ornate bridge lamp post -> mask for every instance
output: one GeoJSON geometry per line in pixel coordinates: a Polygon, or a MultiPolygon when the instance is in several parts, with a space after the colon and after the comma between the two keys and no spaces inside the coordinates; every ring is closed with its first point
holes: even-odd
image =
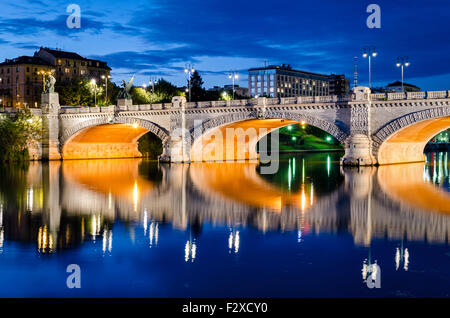
{"type": "Polygon", "coordinates": [[[154,87],[157,82],[156,76],[155,78],[151,77],[149,81],[149,85],[150,85],[152,89],[151,93],[152,92],[153,95],[154,93],[154,87]]]}
{"type": "Polygon", "coordinates": [[[232,79],[232,98],[234,101],[235,93],[235,80],[237,80],[239,76],[237,72],[233,72],[228,75],[229,80],[230,79],[232,79]]]}
{"type": "Polygon", "coordinates": [[[96,102],[97,98],[97,86],[96,81],[97,80],[93,79],[91,81],[92,86],[93,84],[94,92],[94,105],[96,108],[97,104],[96,102]]]}
{"type": "Polygon", "coordinates": [[[371,60],[372,56],[374,59],[377,55],[376,48],[371,46],[368,46],[363,48],[364,52],[363,53],[363,58],[368,58],[369,66],[369,88],[371,88],[371,60]]]}
{"type": "Polygon", "coordinates": [[[401,68],[401,78],[402,88],[402,92],[404,92],[404,67],[408,67],[410,64],[408,60],[408,57],[398,57],[397,60],[396,66],[401,68]]]}
{"type": "MultiPolygon", "coordinates": [[[[2,97],[0,99],[0,104],[2,105],[3,109],[4,110],[5,110],[5,106],[3,102],[3,88],[1,89],[2,93],[2,97]]],[[[2,85],[2,83],[3,79],[1,77],[0,79],[0,85],[2,85]]]]}
{"type": "Polygon", "coordinates": [[[37,74],[42,76],[43,90],[44,91],[46,90],[45,83],[45,76],[47,76],[52,75],[52,71],[48,70],[39,70],[37,73],[37,74]]]}
{"type": "Polygon", "coordinates": [[[109,75],[102,75],[101,78],[105,80],[105,102],[109,101],[108,100],[108,80],[112,77],[109,75]]]}
{"type": "Polygon", "coordinates": [[[187,64],[184,70],[184,71],[188,76],[188,99],[190,103],[191,101],[191,76],[195,71],[195,70],[192,64],[187,64]]]}

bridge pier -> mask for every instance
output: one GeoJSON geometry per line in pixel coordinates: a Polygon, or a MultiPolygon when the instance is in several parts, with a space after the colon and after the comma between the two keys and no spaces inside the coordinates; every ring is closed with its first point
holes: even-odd
{"type": "Polygon", "coordinates": [[[60,160],[61,158],[60,148],[59,141],[59,112],[60,106],[59,101],[59,97],[58,93],[43,93],[41,97],[42,113],[42,124],[43,128],[42,145],[42,151],[41,156],[42,160],[60,160]]]}
{"type": "Polygon", "coordinates": [[[376,160],[372,154],[371,139],[367,135],[363,134],[355,134],[348,137],[344,145],[345,154],[341,161],[341,165],[348,166],[371,166],[377,164],[376,160]]]}
{"type": "Polygon", "coordinates": [[[349,126],[350,134],[344,143],[345,154],[341,161],[341,165],[350,166],[370,166],[378,164],[372,153],[371,126],[371,103],[370,96],[371,92],[369,88],[365,87],[355,87],[353,91],[355,101],[349,102],[350,110],[350,115],[349,126]]]}

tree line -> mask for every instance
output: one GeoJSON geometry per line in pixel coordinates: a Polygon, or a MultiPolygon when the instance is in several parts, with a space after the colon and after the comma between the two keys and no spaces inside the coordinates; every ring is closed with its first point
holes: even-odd
{"type": "MultiPolygon", "coordinates": [[[[122,88],[112,82],[108,82],[108,89],[106,90],[104,84],[100,85],[96,84],[85,78],[74,78],[69,82],[61,82],[56,84],[55,89],[59,94],[60,104],[66,106],[102,106],[115,105],[117,102],[117,96],[122,88]]],[[[188,91],[179,88],[161,77],[154,85],[145,87],[133,86],[131,92],[133,104],[142,104],[165,103],[171,102],[173,96],[183,96],[188,97],[188,91]]],[[[206,90],[204,87],[204,81],[197,70],[191,74],[190,80],[191,96],[191,102],[231,99],[232,94],[232,90],[206,90]]],[[[246,98],[243,96],[235,95],[235,99],[246,98]]],[[[189,79],[185,88],[189,88],[189,79]]]]}

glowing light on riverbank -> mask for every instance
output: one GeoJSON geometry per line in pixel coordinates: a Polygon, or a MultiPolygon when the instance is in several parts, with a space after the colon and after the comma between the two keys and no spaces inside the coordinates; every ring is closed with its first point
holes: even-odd
{"type": "Polygon", "coordinates": [[[159,233],[158,223],[156,222],[151,222],[149,229],[149,247],[157,246],[158,243],[159,233]]]}
{"type": "Polygon", "coordinates": [[[138,202],[139,198],[139,194],[137,182],[135,180],[133,191],[133,199],[134,211],[137,212],[138,202]]]}
{"type": "Polygon", "coordinates": [[[240,240],[239,231],[231,231],[229,235],[228,242],[229,254],[233,249],[234,246],[234,253],[237,254],[239,250],[240,242],[240,240]]]}
{"type": "Polygon", "coordinates": [[[304,185],[302,183],[301,194],[301,207],[302,213],[305,209],[306,203],[306,198],[304,185]]]}
{"type": "Polygon", "coordinates": [[[327,157],[327,173],[328,177],[330,176],[331,164],[331,159],[329,155],[327,157]]]}
{"type": "Polygon", "coordinates": [[[186,242],[185,247],[185,262],[189,262],[187,261],[191,260],[193,263],[196,257],[196,249],[197,249],[195,241],[190,241],[190,240],[186,242]]]}
{"type": "Polygon", "coordinates": [[[104,254],[106,251],[111,252],[112,248],[112,230],[105,229],[103,233],[103,244],[102,249],[104,254]]]}

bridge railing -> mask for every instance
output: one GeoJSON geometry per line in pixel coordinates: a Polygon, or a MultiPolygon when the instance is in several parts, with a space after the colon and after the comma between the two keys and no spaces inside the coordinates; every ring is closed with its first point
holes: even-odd
{"type": "Polygon", "coordinates": [[[425,99],[439,99],[450,98],[450,91],[420,91],[418,92],[405,92],[385,93],[381,93],[371,94],[371,100],[402,100],[425,99]]]}
{"type": "MultiPolygon", "coordinates": [[[[326,96],[306,96],[279,98],[258,98],[238,100],[189,102],[184,105],[187,109],[197,108],[224,107],[250,107],[259,106],[290,105],[294,104],[301,105],[324,103],[350,102],[354,100],[354,96],[350,94],[345,96],[338,96],[334,95],[326,96]]],[[[113,105],[100,107],[62,107],[61,112],[63,114],[93,113],[106,112],[110,113],[116,111],[116,107],[120,111],[137,111],[156,110],[171,109],[175,107],[172,103],[160,103],[156,104],[148,104],[123,106],[117,107],[113,105]]],[[[417,92],[374,93],[370,95],[371,101],[407,100],[424,99],[443,99],[450,98],[450,91],[420,91],[417,92]]],[[[0,108],[0,112],[16,112],[17,108],[0,108]]]]}

